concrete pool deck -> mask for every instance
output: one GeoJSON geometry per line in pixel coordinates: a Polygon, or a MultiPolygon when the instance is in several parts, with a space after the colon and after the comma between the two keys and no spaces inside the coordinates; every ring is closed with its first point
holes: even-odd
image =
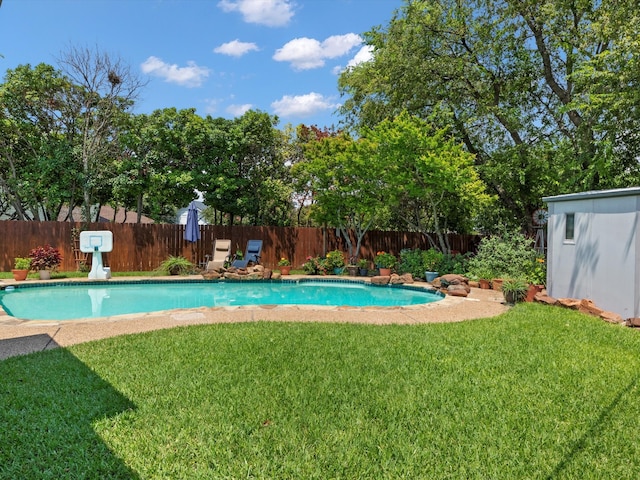
{"type": "MultiPolygon", "coordinates": [[[[218,307],[206,307],[139,314],[132,314],[83,320],[55,321],[22,320],[9,316],[0,307],[0,360],[14,356],[121,335],[199,324],[269,321],[354,323],[369,324],[420,324],[453,322],[497,316],[510,308],[504,302],[502,292],[473,288],[467,298],[446,296],[443,300],[429,304],[403,307],[332,307],[268,305],[264,306],[218,307]]],[[[123,281],[194,279],[202,278],[199,274],[189,277],[117,277],[113,280],[123,281]]],[[[3,278],[0,286],[25,283],[3,278]]],[[[70,279],[50,280],[45,282],[83,281],[83,279],[70,279]]],[[[292,275],[287,278],[293,279],[306,277],[292,275]]],[[[27,280],[28,284],[40,282],[36,280],[27,280]]],[[[362,279],[357,277],[344,279],[362,279]]]]}

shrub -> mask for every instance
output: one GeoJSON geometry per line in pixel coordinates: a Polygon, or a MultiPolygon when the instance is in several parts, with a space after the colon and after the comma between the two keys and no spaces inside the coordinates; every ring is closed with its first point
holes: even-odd
{"type": "Polygon", "coordinates": [[[320,258],[321,257],[316,257],[308,256],[306,261],[303,265],[303,269],[305,273],[310,275],[326,273],[327,269],[326,261],[320,258]]]}
{"type": "Polygon", "coordinates": [[[335,250],[328,253],[326,257],[326,266],[330,271],[337,268],[341,268],[345,266],[345,261],[343,252],[339,250],[335,250]]]}
{"type": "Polygon", "coordinates": [[[536,257],[536,252],[533,246],[533,240],[517,232],[505,232],[501,234],[483,238],[480,242],[477,254],[469,262],[469,273],[474,277],[487,279],[504,277],[505,278],[526,278],[536,257]]]}
{"type": "Polygon", "coordinates": [[[361,269],[369,269],[370,265],[370,261],[366,259],[360,259],[359,261],[358,259],[357,266],[361,269]]]}
{"type": "Polygon", "coordinates": [[[29,270],[31,265],[31,258],[18,257],[14,259],[14,268],[17,270],[29,270]]]}
{"type": "Polygon", "coordinates": [[[437,272],[441,274],[452,273],[464,274],[467,270],[466,267],[469,256],[444,254],[434,248],[426,250],[415,249],[415,250],[406,249],[401,251],[400,256],[400,262],[398,267],[399,273],[411,273],[414,278],[422,278],[426,271],[437,272]]]}
{"type": "Polygon", "coordinates": [[[29,256],[31,260],[31,269],[35,271],[44,270],[52,270],[58,267],[62,261],[62,256],[59,250],[48,245],[44,245],[31,250],[29,256]]]}
{"type": "Polygon", "coordinates": [[[442,274],[452,273],[461,275],[465,275],[468,271],[469,267],[469,262],[472,255],[469,253],[462,254],[459,253],[455,254],[443,254],[440,264],[436,271],[442,274]]]}
{"type": "Polygon", "coordinates": [[[378,268],[392,268],[396,265],[397,261],[396,257],[389,253],[383,251],[379,251],[375,257],[374,262],[378,268]]]}
{"type": "Polygon", "coordinates": [[[194,271],[194,265],[190,261],[185,258],[181,256],[169,256],[166,260],[162,262],[158,268],[158,271],[167,275],[188,275],[194,271]]]}
{"type": "Polygon", "coordinates": [[[527,280],[531,283],[535,285],[546,285],[546,264],[544,256],[537,256],[534,262],[531,263],[529,271],[527,273],[527,280]]]}
{"type": "Polygon", "coordinates": [[[507,302],[512,303],[519,302],[523,301],[526,296],[528,288],[529,282],[526,280],[521,278],[505,279],[502,285],[502,291],[504,295],[507,302]]]}
{"type": "Polygon", "coordinates": [[[431,248],[422,252],[422,258],[423,272],[425,271],[438,272],[442,262],[444,255],[439,251],[433,248],[431,248]]]}

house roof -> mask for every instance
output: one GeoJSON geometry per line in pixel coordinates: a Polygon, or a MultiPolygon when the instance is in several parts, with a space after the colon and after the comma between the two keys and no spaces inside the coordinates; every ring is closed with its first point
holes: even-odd
{"type": "MultiPolygon", "coordinates": [[[[133,211],[128,211],[121,207],[120,206],[116,212],[110,205],[103,205],[100,209],[98,222],[105,223],[113,222],[114,223],[137,223],[137,212],[133,211]]],[[[83,222],[82,210],[78,207],[75,207],[72,213],[73,221],[78,222],[83,222]]],[[[64,207],[63,206],[58,217],[58,221],[64,221],[68,215],[68,208],[64,207]]],[[[147,224],[155,223],[153,219],[143,215],[141,219],[140,223],[147,224]]]]}

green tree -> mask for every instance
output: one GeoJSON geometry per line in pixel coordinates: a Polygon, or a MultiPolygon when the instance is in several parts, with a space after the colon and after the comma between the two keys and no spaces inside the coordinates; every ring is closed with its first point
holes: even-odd
{"type": "Polygon", "coordinates": [[[154,111],[149,115],[130,115],[127,128],[123,128],[120,137],[123,153],[116,161],[117,173],[112,182],[113,187],[112,192],[114,202],[130,209],[136,209],[139,223],[143,212],[156,220],[165,220],[174,216],[177,209],[186,205],[193,199],[196,186],[194,171],[196,162],[193,158],[191,149],[195,147],[201,135],[200,131],[205,127],[201,118],[195,114],[195,109],[177,110],[173,107],[154,111]]]}
{"type": "Polygon", "coordinates": [[[405,227],[424,234],[432,246],[446,253],[451,251],[444,233],[450,232],[467,233],[474,230],[476,217],[483,206],[492,200],[485,192],[485,186],[474,167],[473,156],[464,150],[463,146],[443,128],[438,129],[427,122],[404,112],[392,120],[385,120],[372,129],[364,129],[363,136],[374,147],[367,163],[377,165],[382,197],[393,207],[393,211],[403,222],[405,227]]]}
{"type": "Polygon", "coordinates": [[[312,217],[320,224],[337,228],[348,245],[348,254],[350,259],[357,259],[363,237],[372,226],[387,214],[387,205],[380,196],[381,179],[380,162],[374,152],[374,146],[366,139],[355,141],[345,133],[335,136],[325,137],[319,140],[313,139],[306,144],[304,156],[305,160],[296,164],[294,172],[297,177],[305,180],[313,194],[312,217]],[[355,235],[355,243],[351,237],[351,230],[355,235]]]}
{"type": "Polygon", "coordinates": [[[284,187],[288,184],[288,168],[285,164],[283,147],[284,137],[276,128],[278,119],[263,112],[250,110],[240,117],[232,120],[216,119],[207,119],[210,127],[198,166],[199,189],[204,193],[205,203],[219,211],[229,215],[231,223],[236,216],[247,223],[255,225],[274,223],[280,224],[289,222],[292,205],[290,189],[284,187]]]}
{"type": "Polygon", "coordinates": [[[7,71],[4,83],[0,85],[0,189],[5,202],[5,213],[19,220],[56,220],[64,204],[72,204],[80,184],[77,167],[72,158],[68,132],[65,128],[64,101],[71,87],[67,79],[50,65],[40,64],[33,68],[28,64],[7,71]]]}
{"type": "Polygon", "coordinates": [[[339,87],[346,98],[341,110],[352,125],[372,127],[385,118],[391,118],[406,109],[410,114],[432,119],[438,126],[450,125],[457,137],[475,157],[476,165],[483,179],[500,200],[505,220],[526,227],[542,195],[611,186],[614,177],[619,185],[636,180],[629,172],[637,170],[632,153],[623,161],[618,152],[632,150],[624,139],[603,141],[616,125],[612,114],[608,121],[598,108],[586,108],[585,99],[607,101],[607,112],[613,113],[614,96],[621,88],[630,93],[625,107],[617,111],[633,112],[633,85],[637,86],[637,70],[623,65],[625,59],[636,57],[638,32],[637,7],[631,2],[508,0],[407,0],[385,28],[377,27],[366,34],[366,42],[373,47],[373,60],[347,70],[340,76],[339,87]],[[617,84],[616,71],[624,68],[623,85],[617,84]],[[593,70],[599,72],[595,83],[588,84],[593,70]],[[605,88],[607,96],[595,96],[605,88]],[[615,13],[620,6],[623,13],[615,13]]]}

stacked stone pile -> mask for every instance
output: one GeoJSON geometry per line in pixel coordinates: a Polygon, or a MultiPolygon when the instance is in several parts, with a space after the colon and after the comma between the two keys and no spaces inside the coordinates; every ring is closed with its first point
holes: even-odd
{"type": "Polygon", "coordinates": [[[203,277],[208,280],[226,279],[233,280],[252,280],[275,279],[279,278],[280,274],[264,267],[261,265],[256,265],[245,268],[228,267],[230,268],[219,267],[221,268],[207,270],[202,273],[203,277]]]}
{"type": "Polygon", "coordinates": [[[407,274],[399,275],[395,273],[389,276],[375,276],[371,278],[371,283],[379,285],[396,284],[410,284],[415,283],[411,274],[407,274]]]}
{"type": "Polygon", "coordinates": [[[431,283],[433,287],[439,289],[442,293],[447,294],[452,296],[467,297],[471,290],[468,278],[462,275],[454,274],[448,274],[435,278],[431,283]]]}

